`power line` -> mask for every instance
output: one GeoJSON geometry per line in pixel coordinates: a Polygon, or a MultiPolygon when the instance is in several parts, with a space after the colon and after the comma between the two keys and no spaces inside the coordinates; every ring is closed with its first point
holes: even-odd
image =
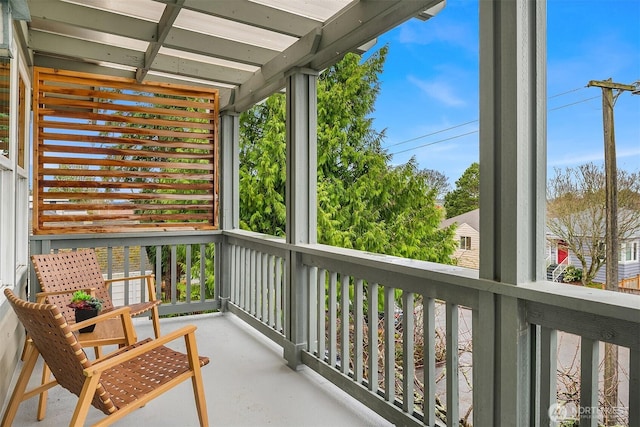
{"type": "Polygon", "coordinates": [[[571,93],[581,90],[583,90],[587,88],[586,86],[582,86],[584,87],[579,87],[568,91],[556,94],[556,95],[550,96],[546,99],[551,99],[557,97],[571,93]]]}
{"type": "MultiPolygon", "coordinates": [[[[460,127],[473,123],[478,122],[478,120],[473,120],[428,134],[423,135],[416,137],[387,146],[387,148],[393,147],[402,144],[420,139],[460,127]]],[[[393,153],[390,153],[392,156],[426,147],[450,140],[455,139],[478,132],[478,130],[477,130],[451,137],[415,147],[410,148],[393,153]]],[[[571,103],[550,109],[548,109],[548,112],[554,111],[574,105],[590,101],[599,97],[600,96],[595,96],[571,103]]],[[[579,88],[552,96],[554,97],[574,92],[584,88],[579,88]]]]}
{"type": "Polygon", "coordinates": [[[574,105],[589,101],[600,97],[598,96],[594,96],[596,97],[592,97],[588,98],[578,101],[568,104],[563,105],[558,107],[552,108],[554,109],[549,109],[548,112],[549,112],[564,108],[574,105]]]}
{"type": "Polygon", "coordinates": [[[390,148],[395,146],[400,145],[420,139],[440,133],[460,127],[473,123],[478,122],[477,118],[476,120],[471,121],[460,124],[444,129],[440,130],[427,134],[426,134],[406,140],[387,146],[387,148],[390,148]]]}
{"type": "Polygon", "coordinates": [[[466,133],[458,135],[448,138],[436,141],[416,147],[414,147],[393,153],[391,153],[391,155],[395,155],[425,147],[437,144],[443,142],[455,139],[472,134],[478,132],[477,128],[476,130],[466,133]]]}
{"type": "MultiPolygon", "coordinates": [[[[430,136],[447,131],[470,124],[478,122],[478,119],[459,124],[427,134],[422,135],[401,141],[387,146],[386,149],[393,147],[418,140],[430,136]]],[[[581,90],[586,89],[586,86],[576,88],[560,93],[550,96],[546,99],[551,99],[581,90]]],[[[554,108],[555,109],[563,108],[565,106],[554,108]]],[[[587,102],[586,101],[579,101],[581,102],[587,102]]],[[[569,106],[574,104],[568,104],[569,106]]],[[[589,98],[590,100],[594,98],[589,98]]]]}

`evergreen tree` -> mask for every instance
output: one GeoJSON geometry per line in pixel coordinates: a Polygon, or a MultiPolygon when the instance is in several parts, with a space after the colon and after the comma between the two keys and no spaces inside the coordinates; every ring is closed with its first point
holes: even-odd
{"type": "MultiPolygon", "coordinates": [[[[403,165],[393,167],[389,165],[389,156],[381,147],[383,135],[373,129],[370,116],[379,90],[379,78],[388,49],[383,48],[361,63],[359,55],[349,54],[341,61],[324,72],[318,79],[318,242],[325,244],[450,264],[450,257],[456,246],[451,228],[439,229],[442,213],[435,205],[436,190],[431,186],[426,172],[418,170],[415,159],[403,165]]],[[[285,96],[276,94],[241,115],[240,178],[240,227],[263,233],[283,236],[285,232],[285,96]]]]}
{"type": "Polygon", "coordinates": [[[479,163],[475,162],[467,168],[459,179],[455,183],[456,187],[453,191],[445,195],[445,201],[444,205],[447,218],[451,218],[471,211],[479,207],[479,163]]]}
{"type": "Polygon", "coordinates": [[[286,217],[285,196],[286,166],[285,119],[285,95],[277,93],[271,96],[263,103],[255,106],[240,116],[240,171],[240,227],[249,230],[279,236],[285,236],[285,221],[286,217]]]}

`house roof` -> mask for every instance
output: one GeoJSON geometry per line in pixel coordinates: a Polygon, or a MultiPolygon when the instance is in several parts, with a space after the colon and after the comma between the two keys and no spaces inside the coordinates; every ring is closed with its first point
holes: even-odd
{"type": "MultiPolygon", "coordinates": [[[[606,233],[606,217],[604,211],[601,207],[596,207],[594,212],[584,211],[574,213],[567,219],[559,219],[556,217],[548,217],[546,231],[548,236],[558,238],[556,234],[560,229],[565,236],[568,233],[566,224],[569,219],[572,223],[571,235],[580,236],[591,236],[595,234],[598,237],[604,237],[606,233]]],[[[626,235],[626,239],[635,239],[640,238],[640,211],[622,208],[618,210],[617,220],[619,233],[623,227],[626,231],[620,234],[626,235]]]]}
{"type": "Polygon", "coordinates": [[[443,228],[451,225],[455,223],[459,225],[466,224],[475,230],[479,232],[479,208],[471,211],[445,220],[441,222],[440,227],[443,228]]]}
{"type": "Polygon", "coordinates": [[[12,0],[27,5],[31,20],[19,22],[19,36],[28,47],[30,64],[50,68],[134,78],[139,82],[154,81],[214,87],[220,91],[220,110],[243,111],[285,86],[285,77],[293,69],[300,68],[318,72],[340,60],[346,52],[363,50],[371,46],[378,36],[412,17],[428,20],[445,6],[445,0],[394,0],[378,1],[356,0],[240,0],[226,1],[176,0],[12,0]]]}

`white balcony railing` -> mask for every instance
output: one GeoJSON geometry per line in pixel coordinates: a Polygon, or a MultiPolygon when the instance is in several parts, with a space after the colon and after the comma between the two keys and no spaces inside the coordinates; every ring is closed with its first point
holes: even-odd
{"type": "Polygon", "coordinates": [[[528,400],[530,425],[550,425],[563,420],[580,419],[582,425],[596,425],[598,418],[615,416],[620,424],[638,425],[640,406],[638,401],[640,368],[640,299],[614,293],[547,282],[516,286],[480,280],[476,271],[460,268],[319,245],[290,246],[275,238],[242,232],[226,233],[231,262],[229,308],[285,348],[285,355],[301,347],[301,362],[309,366],[396,424],[417,425],[457,424],[461,418],[476,426],[495,425],[492,408],[500,393],[518,394],[523,390],[501,390],[501,381],[512,373],[512,367],[503,365],[501,355],[493,350],[518,351],[523,355],[517,374],[527,378],[531,389],[523,393],[528,400]],[[620,403],[614,408],[604,408],[598,401],[601,385],[602,341],[620,345],[620,403]],[[559,353],[558,338],[568,333],[579,336],[581,368],[571,381],[581,392],[571,400],[561,388],[568,373],[559,368],[567,348],[559,353]],[[520,317],[506,317],[504,308],[498,306],[498,296],[513,298],[515,309],[524,313],[527,341],[507,342],[509,336],[502,331],[502,323],[516,323],[520,317]],[[287,275],[297,275],[296,280],[287,280],[287,275]],[[559,390],[566,400],[557,400],[559,390]]]}
{"type": "Polygon", "coordinates": [[[230,310],[283,348],[285,358],[292,367],[305,364],[395,424],[412,425],[457,425],[460,419],[477,426],[496,425],[495,415],[525,418],[530,425],[548,425],[577,416],[581,425],[594,425],[604,416],[612,416],[611,411],[598,403],[602,389],[600,367],[602,359],[601,342],[621,345],[619,400],[615,415],[621,424],[640,425],[640,322],[640,297],[543,281],[519,286],[478,279],[478,271],[320,245],[290,245],[277,238],[241,231],[228,231],[205,234],[122,236],[54,236],[40,237],[32,241],[32,252],[81,247],[156,246],[159,261],[163,245],[170,255],[170,269],[156,263],[157,276],[169,270],[168,302],[161,306],[161,313],[194,312],[212,309],[230,310]],[[212,297],[178,301],[177,285],[203,287],[204,271],[193,274],[194,252],[205,253],[204,245],[214,244],[215,289],[212,297]],[[570,400],[560,380],[563,351],[559,351],[558,336],[574,334],[580,343],[579,369],[571,379],[581,392],[570,400]],[[505,402],[505,396],[526,400],[527,414],[508,414],[509,408],[496,412],[497,402],[505,402]],[[567,400],[567,407],[558,406],[558,392],[567,400]],[[505,362],[513,353],[517,362],[515,367],[505,362]]]}

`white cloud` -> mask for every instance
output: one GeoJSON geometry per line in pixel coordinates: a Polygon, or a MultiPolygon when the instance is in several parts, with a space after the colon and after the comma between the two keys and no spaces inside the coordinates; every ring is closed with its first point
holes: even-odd
{"type": "Polygon", "coordinates": [[[416,86],[428,96],[437,100],[443,103],[447,106],[451,106],[456,107],[465,106],[466,104],[465,100],[454,93],[454,88],[448,83],[441,80],[427,81],[419,79],[413,76],[407,76],[408,81],[416,86]]]}
{"type": "MultiPolygon", "coordinates": [[[[587,152],[576,155],[575,153],[560,158],[556,158],[548,161],[548,166],[553,167],[579,165],[592,162],[593,163],[600,163],[604,162],[604,150],[599,150],[597,151],[587,152]]],[[[616,152],[616,158],[618,163],[623,159],[634,158],[632,157],[640,156],[640,148],[631,148],[618,149],[616,152]]]]}
{"type": "Polygon", "coordinates": [[[416,21],[410,21],[400,26],[397,35],[397,41],[403,44],[426,45],[439,44],[459,48],[474,54],[478,54],[478,34],[474,31],[474,27],[465,22],[461,22],[448,20],[443,17],[437,17],[438,19],[430,20],[428,25],[422,22],[416,21]]]}

